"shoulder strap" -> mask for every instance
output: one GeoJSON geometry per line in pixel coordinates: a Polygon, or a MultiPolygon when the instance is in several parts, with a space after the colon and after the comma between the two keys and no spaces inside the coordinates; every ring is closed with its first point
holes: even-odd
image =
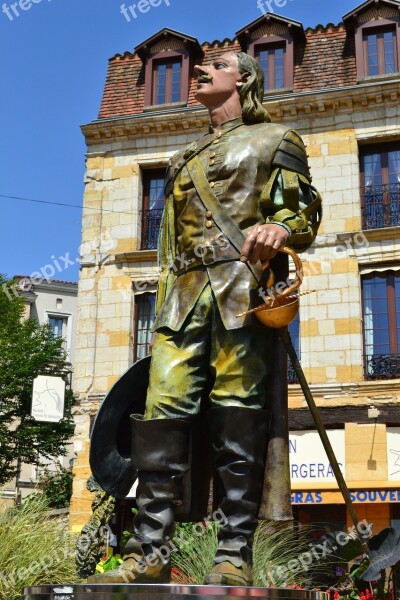
{"type": "MultiPolygon", "coordinates": [[[[186,165],[190,176],[200,199],[205,208],[213,213],[213,220],[219,228],[225,235],[240,255],[245,240],[245,236],[236,224],[226,212],[213,192],[211,187],[208,181],[200,161],[199,157],[196,155],[188,161],[186,165]]],[[[246,264],[258,282],[258,276],[253,266],[248,261],[246,264]]]]}

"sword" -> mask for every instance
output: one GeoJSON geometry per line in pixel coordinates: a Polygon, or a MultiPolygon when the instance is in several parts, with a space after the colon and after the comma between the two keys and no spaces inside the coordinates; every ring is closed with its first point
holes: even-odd
{"type": "Polygon", "coordinates": [[[291,337],[287,328],[279,328],[278,333],[287,352],[297,376],[309,409],[314,421],[315,426],[319,434],[322,443],[331,465],[338,485],[345,502],[348,511],[354,524],[363,552],[368,555],[369,549],[367,542],[363,539],[359,530],[359,520],[354,508],[346,482],[341,471],[316,404],[305,376],[292,343],[291,337]]]}

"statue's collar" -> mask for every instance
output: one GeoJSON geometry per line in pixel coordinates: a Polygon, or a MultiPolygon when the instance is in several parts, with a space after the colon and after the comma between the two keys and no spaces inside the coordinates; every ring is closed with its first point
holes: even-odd
{"type": "MultiPolygon", "coordinates": [[[[220,127],[220,131],[225,133],[238,126],[243,123],[243,121],[242,116],[223,122],[220,127]]],[[[213,128],[211,124],[209,126],[209,133],[212,134],[216,132],[216,129],[213,128]]]]}

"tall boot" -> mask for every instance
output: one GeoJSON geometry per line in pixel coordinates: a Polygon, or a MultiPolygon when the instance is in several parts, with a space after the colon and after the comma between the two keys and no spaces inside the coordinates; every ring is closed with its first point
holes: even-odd
{"type": "Polygon", "coordinates": [[[219,507],[225,517],[217,538],[219,542],[212,571],[205,577],[205,584],[237,586],[252,585],[252,542],[257,522],[257,517],[262,494],[268,419],[268,411],[231,406],[209,410],[209,427],[214,456],[214,461],[217,483],[221,499],[219,507]]]}
{"type": "Polygon", "coordinates": [[[170,556],[172,547],[167,543],[172,537],[175,529],[174,506],[182,503],[182,478],[188,467],[189,447],[191,424],[189,420],[175,419],[159,419],[143,420],[142,415],[132,415],[132,457],[133,463],[138,472],[138,484],[136,497],[138,512],[134,520],[134,531],[125,548],[124,563],[116,569],[89,578],[89,582],[96,583],[169,583],[171,568],[170,556]]]}

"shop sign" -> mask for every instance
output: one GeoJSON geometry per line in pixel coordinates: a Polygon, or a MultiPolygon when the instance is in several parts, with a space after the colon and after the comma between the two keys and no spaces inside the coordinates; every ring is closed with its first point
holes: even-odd
{"type": "MultiPolygon", "coordinates": [[[[367,504],[400,503],[400,489],[392,490],[350,490],[350,497],[353,503],[360,504],[367,504]]],[[[344,500],[340,492],[336,491],[325,491],[299,492],[301,491],[292,492],[291,499],[291,503],[295,505],[331,504],[343,504],[344,500]]]]}
{"type": "Polygon", "coordinates": [[[34,379],[32,396],[31,415],[35,420],[42,422],[59,422],[64,416],[65,386],[65,382],[61,377],[57,377],[45,375],[39,375],[34,379]]]}
{"type": "MultiPolygon", "coordinates": [[[[317,431],[292,431],[289,435],[289,451],[291,479],[292,483],[318,483],[335,481],[334,474],[317,431]]],[[[344,477],[345,475],[345,434],[344,430],[328,430],[327,434],[344,477]]]]}
{"type": "Polygon", "coordinates": [[[388,474],[388,481],[400,481],[400,427],[387,427],[387,452],[388,474]]]}

